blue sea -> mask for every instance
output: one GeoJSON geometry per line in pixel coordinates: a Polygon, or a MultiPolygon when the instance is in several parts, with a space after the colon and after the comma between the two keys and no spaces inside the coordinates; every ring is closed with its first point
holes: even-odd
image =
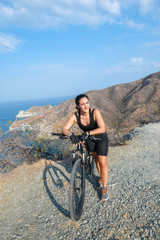
{"type": "Polygon", "coordinates": [[[27,100],[23,101],[7,102],[0,103],[0,128],[5,131],[10,129],[9,128],[7,125],[10,120],[12,123],[16,120],[16,116],[19,112],[21,110],[25,111],[34,106],[43,106],[48,105],[55,106],[62,102],[71,98],[73,97],[71,96],[65,96],[63,97],[49,98],[45,99],[27,100]]]}

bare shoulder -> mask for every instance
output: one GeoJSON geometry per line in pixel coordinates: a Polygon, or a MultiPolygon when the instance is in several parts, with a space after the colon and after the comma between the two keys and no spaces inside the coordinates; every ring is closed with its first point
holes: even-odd
{"type": "Polygon", "coordinates": [[[74,121],[72,122],[77,122],[77,119],[75,113],[74,113],[70,116],[69,120],[74,121]]]}
{"type": "Polygon", "coordinates": [[[94,119],[98,119],[103,117],[102,116],[99,110],[98,109],[94,109],[94,114],[93,112],[94,119]]]}
{"type": "Polygon", "coordinates": [[[65,130],[69,130],[73,125],[73,124],[77,122],[75,114],[73,113],[69,118],[63,127],[63,132],[65,130]]]}
{"type": "Polygon", "coordinates": [[[100,111],[98,109],[94,109],[94,115],[96,116],[101,115],[100,111]]]}
{"type": "Polygon", "coordinates": [[[94,109],[94,113],[96,113],[96,114],[101,112],[97,109],[94,109]]]}

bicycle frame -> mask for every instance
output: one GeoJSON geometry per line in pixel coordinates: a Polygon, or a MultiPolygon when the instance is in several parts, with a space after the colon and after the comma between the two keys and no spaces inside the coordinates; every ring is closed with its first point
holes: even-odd
{"type": "Polygon", "coordinates": [[[76,150],[75,148],[72,152],[72,162],[75,158],[76,154],[76,152],[80,152],[82,155],[82,163],[83,175],[82,173],[83,178],[82,185],[83,183],[83,188],[85,188],[85,167],[86,159],[88,155],[88,153],[87,148],[85,153],[85,151],[82,145],[83,144],[78,144],[76,150]]]}
{"type": "Polygon", "coordinates": [[[78,144],[76,148],[77,149],[72,150],[72,160],[75,158],[76,152],[80,152],[82,155],[82,163],[85,164],[87,159],[90,157],[90,152],[87,148],[85,144],[83,148],[83,145],[82,144],[78,144]],[[84,149],[85,147],[85,151],[84,149]]]}

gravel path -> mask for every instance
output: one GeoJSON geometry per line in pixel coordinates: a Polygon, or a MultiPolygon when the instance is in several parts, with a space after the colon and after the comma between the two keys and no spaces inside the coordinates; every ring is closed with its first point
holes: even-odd
{"type": "Polygon", "coordinates": [[[136,128],[134,132],[133,137],[125,146],[110,148],[108,159],[109,169],[109,184],[108,182],[110,200],[102,204],[99,199],[100,193],[94,190],[94,181],[88,178],[86,182],[86,195],[84,209],[81,220],[73,223],[69,216],[68,207],[68,193],[71,165],[69,161],[56,162],[47,161],[43,160],[33,165],[26,165],[19,167],[11,172],[4,175],[0,174],[0,212],[1,216],[0,227],[0,239],[3,240],[19,239],[28,240],[32,239],[36,240],[85,239],[106,239],[114,240],[119,239],[123,240],[128,239],[140,240],[151,239],[160,239],[159,224],[159,207],[158,203],[160,180],[159,172],[160,152],[160,123],[146,125],[140,128],[136,128]]]}

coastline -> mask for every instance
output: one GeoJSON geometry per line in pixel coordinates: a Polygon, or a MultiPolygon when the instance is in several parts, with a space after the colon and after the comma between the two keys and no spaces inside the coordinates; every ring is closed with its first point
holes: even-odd
{"type": "Polygon", "coordinates": [[[63,96],[61,97],[56,97],[41,99],[35,99],[19,101],[7,102],[0,102],[0,128],[4,131],[8,130],[8,121],[11,121],[12,123],[16,120],[16,116],[21,110],[25,111],[29,109],[34,106],[44,106],[48,105],[55,106],[62,102],[72,98],[72,96],[63,96]]]}

